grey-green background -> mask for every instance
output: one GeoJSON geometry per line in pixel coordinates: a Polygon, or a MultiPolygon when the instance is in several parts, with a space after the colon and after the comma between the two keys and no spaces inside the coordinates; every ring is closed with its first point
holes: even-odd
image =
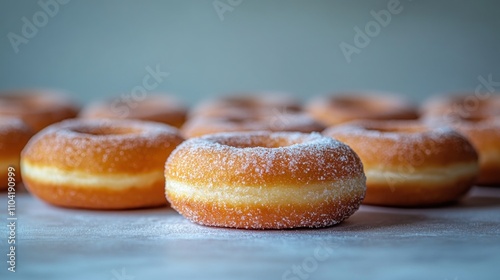
{"type": "MultiPolygon", "coordinates": [[[[1,0],[0,8],[0,89],[35,87],[66,89],[79,103],[129,92],[134,87],[140,85],[147,72],[144,68],[159,65],[161,70],[171,74],[154,90],[173,92],[191,104],[199,100],[235,91],[282,90],[305,100],[313,95],[348,89],[379,90],[397,92],[419,102],[434,93],[462,90],[473,90],[478,84],[478,76],[490,76],[500,82],[500,1],[401,0],[402,11],[391,19],[359,54],[353,54],[351,63],[347,62],[339,46],[342,41],[354,45],[355,25],[363,29],[373,18],[369,11],[387,9],[389,0],[365,1],[331,0],[246,0],[224,13],[222,21],[215,10],[213,0],[127,1],[73,0],[59,7],[59,11],[25,44],[20,45],[16,54],[8,38],[9,31],[21,36],[24,16],[31,21],[38,11],[43,11],[37,1],[15,1],[1,0]]],[[[238,0],[219,0],[229,6],[238,0]]]]}

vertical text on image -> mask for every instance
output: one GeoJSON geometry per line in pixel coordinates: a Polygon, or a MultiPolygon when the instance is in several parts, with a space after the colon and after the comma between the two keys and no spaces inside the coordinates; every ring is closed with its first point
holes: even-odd
{"type": "Polygon", "coordinates": [[[8,171],[8,190],[7,194],[8,198],[7,203],[7,213],[8,211],[7,220],[8,234],[7,238],[8,248],[7,253],[8,261],[7,259],[8,267],[8,271],[12,272],[16,272],[16,229],[17,225],[16,206],[16,171],[14,167],[10,166],[7,171],[8,171]]]}

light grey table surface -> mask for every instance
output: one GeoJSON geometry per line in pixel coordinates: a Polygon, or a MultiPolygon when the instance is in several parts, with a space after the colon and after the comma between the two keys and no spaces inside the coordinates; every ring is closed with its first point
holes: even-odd
{"type": "MultiPolygon", "coordinates": [[[[169,208],[129,211],[90,211],[58,208],[45,204],[24,192],[17,194],[16,273],[7,272],[7,227],[2,225],[0,233],[2,261],[0,279],[96,279],[117,280],[170,279],[331,279],[437,279],[441,280],[500,279],[500,188],[480,188],[476,187],[460,203],[445,207],[421,209],[401,209],[365,206],[340,225],[323,229],[282,230],[268,231],[211,228],[193,224],[169,208]]],[[[0,193],[1,221],[7,226],[7,193],[0,193]]]]}

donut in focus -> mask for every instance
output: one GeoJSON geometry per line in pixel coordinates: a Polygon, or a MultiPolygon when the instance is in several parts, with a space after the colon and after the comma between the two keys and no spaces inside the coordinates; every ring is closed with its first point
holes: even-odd
{"type": "Polygon", "coordinates": [[[417,109],[407,101],[398,97],[373,93],[369,95],[366,93],[342,93],[335,95],[325,96],[321,96],[314,99],[306,106],[306,111],[317,120],[328,126],[336,125],[350,121],[355,120],[410,120],[418,118],[417,109]]]}
{"type": "Polygon", "coordinates": [[[128,120],[90,120],[76,119],[61,122],[50,126],[40,132],[31,139],[22,152],[21,161],[22,176],[28,190],[34,195],[48,203],[58,206],[91,209],[125,209],[151,207],[167,205],[164,193],[164,165],[167,158],[175,147],[183,141],[177,129],[160,123],[128,120]]]}
{"type": "Polygon", "coordinates": [[[79,117],[87,119],[104,119],[108,118],[119,119],[133,119],[158,122],[173,126],[179,128],[183,125],[186,120],[187,114],[187,109],[179,100],[172,96],[159,94],[150,94],[139,101],[117,98],[114,100],[96,102],[84,108],[79,115],[79,117]]]}
{"type": "Polygon", "coordinates": [[[0,116],[7,116],[20,118],[36,132],[39,131],[49,125],[66,119],[73,118],[78,114],[79,108],[62,93],[53,91],[35,90],[15,90],[0,92],[0,116]]]}
{"type": "Polygon", "coordinates": [[[339,140],[350,146],[359,156],[363,163],[367,179],[367,192],[363,203],[387,206],[415,207],[439,205],[454,202],[466,194],[476,180],[479,169],[477,152],[469,141],[459,133],[447,127],[431,127],[416,121],[356,121],[324,130],[323,134],[339,140]]]}
{"type": "Polygon", "coordinates": [[[223,227],[254,229],[278,229],[308,227],[313,228],[330,226],[339,223],[354,213],[358,208],[365,194],[365,177],[360,159],[348,146],[318,133],[266,132],[240,132],[215,134],[189,139],[177,147],[167,161],[165,170],[166,186],[166,195],[172,207],[189,220],[203,225],[223,227]]]}

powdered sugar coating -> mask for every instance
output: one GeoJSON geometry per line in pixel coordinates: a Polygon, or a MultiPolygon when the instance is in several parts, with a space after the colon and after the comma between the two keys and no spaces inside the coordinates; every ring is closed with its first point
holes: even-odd
{"type": "Polygon", "coordinates": [[[163,195],[165,182],[163,174],[165,161],[172,151],[183,139],[178,135],[177,130],[164,124],[138,121],[112,120],[91,120],[77,119],[62,122],[48,127],[35,136],[22,152],[21,165],[21,173],[26,186],[31,193],[49,203],[60,206],[93,209],[126,209],[166,205],[166,200],[163,195]]]}
{"type": "Polygon", "coordinates": [[[408,121],[401,120],[397,121],[356,121],[338,126],[334,126],[324,131],[323,134],[333,137],[353,146],[356,152],[362,152],[364,156],[362,156],[364,165],[371,165],[381,167],[398,165],[408,167],[417,167],[437,165],[463,161],[465,155],[465,161],[473,160],[477,156],[473,148],[464,137],[453,129],[447,126],[436,126],[428,125],[415,121],[408,121]]]}
{"type": "Polygon", "coordinates": [[[347,218],[359,207],[365,191],[365,179],[361,162],[355,153],[346,145],[317,133],[310,134],[286,132],[275,133],[267,132],[236,132],[215,134],[187,140],[176,149],[166,163],[166,193],[172,207],[191,220],[206,225],[242,228],[273,228],[320,227],[333,225],[347,218]]]}
{"type": "Polygon", "coordinates": [[[478,172],[478,156],[473,146],[460,134],[448,127],[441,126],[435,127],[425,125],[417,121],[358,121],[330,128],[326,130],[323,134],[333,137],[350,145],[360,157],[365,168],[367,179],[367,194],[363,203],[391,206],[424,206],[448,203],[457,199],[466,193],[470,188],[478,172]]]}
{"type": "Polygon", "coordinates": [[[307,184],[333,180],[340,178],[347,178],[363,172],[362,164],[351,164],[359,161],[356,155],[347,145],[318,133],[307,134],[295,132],[280,132],[276,133],[264,132],[234,132],[232,133],[220,133],[187,140],[174,151],[172,155],[181,154],[183,165],[188,166],[195,163],[199,168],[188,173],[184,172],[172,173],[170,175],[181,180],[196,181],[206,177],[205,172],[209,169],[212,175],[207,183],[215,183],[223,178],[242,185],[252,185],[267,186],[271,177],[274,185],[277,180],[283,183],[288,183],[292,180],[307,184]],[[209,153],[210,160],[205,162],[198,162],[196,155],[204,152],[209,153]],[[243,176],[250,173],[256,176],[243,176]],[[233,168],[237,163],[239,168],[233,168]],[[311,170],[311,165],[317,168],[311,170]]]}
{"type": "MultiPolygon", "coordinates": [[[[178,129],[159,123],[130,120],[105,119],[93,120],[74,119],[61,122],[50,126],[43,130],[32,138],[23,152],[32,162],[39,162],[57,166],[61,168],[71,168],[100,173],[127,172],[138,172],[150,169],[152,165],[157,166],[158,162],[153,161],[158,155],[152,155],[147,152],[162,150],[166,151],[171,150],[184,139],[179,136],[178,129]]],[[[162,166],[166,158],[165,154],[163,161],[162,166]]]]}

